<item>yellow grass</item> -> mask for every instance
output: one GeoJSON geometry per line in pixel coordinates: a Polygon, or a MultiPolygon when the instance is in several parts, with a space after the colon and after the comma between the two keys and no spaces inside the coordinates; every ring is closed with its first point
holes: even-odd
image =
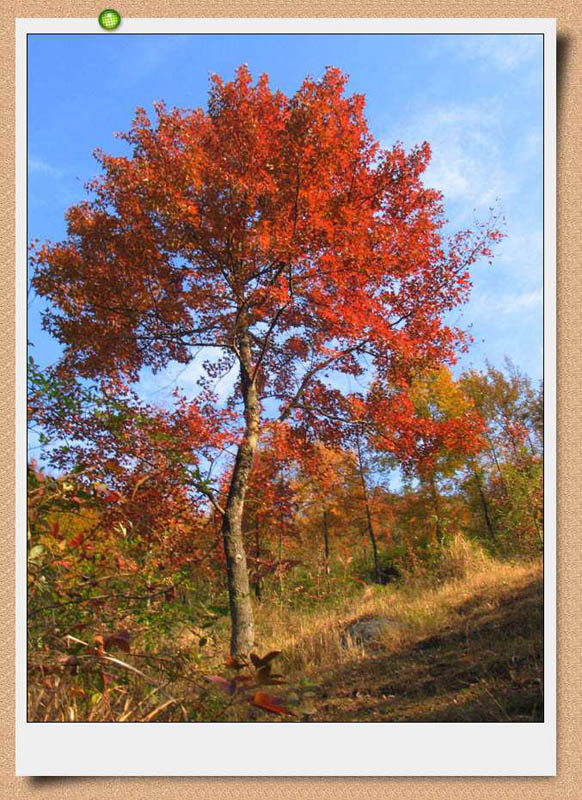
{"type": "MultiPolygon", "coordinates": [[[[404,653],[407,647],[424,638],[444,634],[465,625],[473,613],[494,616],[496,610],[513,603],[511,596],[542,578],[542,564],[538,561],[509,563],[491,559],[478,547],[459,537],[449,545],[439,574],[428,579],[410,575],[399,584],[366,587],[358,596],[348,598],[331,608],[323,601],[306,610],[294,610],[285,605],[266,601],[256,605],[257,654],[279,649],[282,653],[274,664],[275,671],[283,673],[289,688],[323,684],[338,685],[332,674],[359,674],[374,649],[380,655],[404,653]],[[379,617],[388,623],[379,640],[362,646],[346,635],[346,628],[356,621],[379,617]]],[[[108,691],[98,691],[89,673],[85,684],[82,669],[77,677],[66,670],[39,675],[29,684],[30,696],[29,718],[35,720],[181,721],[189,718],[210,720],[216,718],[248,718],[249,703],[224,711],[225,700],[217,690],[213,699],[203,675],[211,673],[223,674],[229,634],[226,617],[215,633],[215,640],[205,648],[206,657],[203,664],[185,661],[178,678],[173,682],[164,675],[164,660],[157,670],[139,661],[133,666],[124,662],[135,660],[134,650],[124,660],[112,659],[128,679],[124,685],[112,685],[108,691]]],[[[197,637],[190,632],[188,642],[176,636],[161,647],[182,655],[198,652],[197,637]]],[[[500,659],[513,644],[509,640],[506,647],[500,642],[500,659]]],[[[436,697],[428,711],[436,713],[436,697]]],[[[474,658],[481,658],[481,651],[475,651],[474,658]]],[[[137,653],[142,643],[135,642],[137,653]]]]}
{"type": "Polygon", "coordinates": [[[282,650],[281,667],[290,680],[301,675],[312,678],[319,677],[343,664],[357,662],[363,655],[363,648],[345,636],[346,626],[358,619],[376,617],[386,618],[390,623],[382,635],[382,644],[393,650],[444,630],[459,619],[459,609],[468,604],[494,609],[507,593],[525,586],[542,575],[541,561],[512,563],[493,560],[459,536],[449,547],[449,557],[445,561],[444,580],[436,585],[413,580],[399,586],[368,587],[359,597],[348,599],[339,610],[295,611],[265,604],[257,607],[257,651],[282,650]]]}

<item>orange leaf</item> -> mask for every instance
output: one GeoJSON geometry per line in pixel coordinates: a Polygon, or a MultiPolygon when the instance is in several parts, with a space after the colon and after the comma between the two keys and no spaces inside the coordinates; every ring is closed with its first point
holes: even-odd
{"type": "Polygon", "coordinates": [[[293,711],[279,704],[281,700],[266,693],[261,691],[256,691],[253,697],[252,704],[265,710],[282,715],[298,716],[293,711]]]}
{"type": "Polygon", "coordinates": [[[70,548],[75,548],[79,546],[83,541],[85,537],[84,533],[79,533],[78,535],[72,538],[67,541],[67,546],[70,548]]]}
{"type": "Polygon", "coordinates": [[[95,651],[97,655],[100,659],[104,656],[104,639],[103,635],[99,634],[94,636],[94,641],[97,646],[95,651]]]}
{"type": "Polygon", "coordinates": [[[119,502],[122,497],[120,493],[114,490],[103,497],[102,499],[104,503],[110,503],[119,502]]]}
{"type": "Polygon", "coordinates": [[[224,692],[230,696],[232,696],[236,689],[236,682],[226,679],[221,676],[209,675],[210,676],[205,676],[207,681],[211,682],[224,692]]]}

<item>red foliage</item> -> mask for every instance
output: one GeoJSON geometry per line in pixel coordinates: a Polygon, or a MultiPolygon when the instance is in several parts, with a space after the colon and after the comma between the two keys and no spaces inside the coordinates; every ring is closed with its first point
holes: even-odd
{"type": "MultiPolygon", "coordinates": [[[[358,376],[366,371],[362,358],[369,357],[381,382],[398,383],[414,369],[451,359],[464,336],[443,322],[443,314],[468,297],[470,267],[479,255],[487,256],[499,233],[486,225],[475,236],[461,232],[447,245],[442,238],[442,195],[422,185],[421,178],[431,155],[427,142],[407,153],[400,144],[383,151],[370,133],[364,115],[364,96],[344,96],[346,77],[331,67],[319,82],[308,77],[292,98],[271,89],[264,74],[254,86],[247,68],[240,67],[232,83],[213,76],[207,110],[171,110],[157,103],[155,123],[140,108],[130,131],[122,136],[132,149],[131,157],[97,154],[105,174],[91,183],[93,198],[68,210],[68,240],[34,248],[34,288],[52,302],[44,323],[66,347],[65,362],[85,377],[109,375],[118,389],[126,379],[135,380],[142,366],[158,368],[173,360],[189,363],[194,347],[219,347],[220,358],[208,366],[210,376],[222,374],[240,354],[238,334],[250,334],[251,376],[263,396],[278,402],[280,416],[332,436],[337,428],[325,414],[342,406],[342,394],[329,383],[330,370],[358,376]]],[[[188,405],[189,425],[203,426],[199,407],[188,405]]],[[[399,411],[404,423],[410,413],[404,404],[399,411]]]]}

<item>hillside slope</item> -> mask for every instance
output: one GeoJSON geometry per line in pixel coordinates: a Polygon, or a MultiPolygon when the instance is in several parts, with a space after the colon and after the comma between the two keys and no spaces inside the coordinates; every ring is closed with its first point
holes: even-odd
{"type": "Polygon", "coordinates": [[[543,581],[538,573],[522,585],[487,588],[453,607],[455,619],[437,632],[394,650],[380,641],[367,646],[362,658],[331,673],[319,690],[314,720],[330,722],[348,721],[465,722],[543,721],[543,581]]]}

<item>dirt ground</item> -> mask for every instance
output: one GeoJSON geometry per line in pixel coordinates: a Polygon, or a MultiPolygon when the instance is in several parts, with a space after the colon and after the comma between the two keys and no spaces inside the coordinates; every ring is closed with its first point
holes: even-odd
{"type": "Polygon", "coordinates": [[[543,584],[538,578],[519,590],[509,590],[493,599],[484,593],[457,607],[458,622],[438,634],[420,640],[402,650],[389,653],[381,643],[370,644],[364,658],[358,663],[341,669],[327,676],[314,693],[312,720],[328,722],[534,722],[543,720],[543,584]]]}

